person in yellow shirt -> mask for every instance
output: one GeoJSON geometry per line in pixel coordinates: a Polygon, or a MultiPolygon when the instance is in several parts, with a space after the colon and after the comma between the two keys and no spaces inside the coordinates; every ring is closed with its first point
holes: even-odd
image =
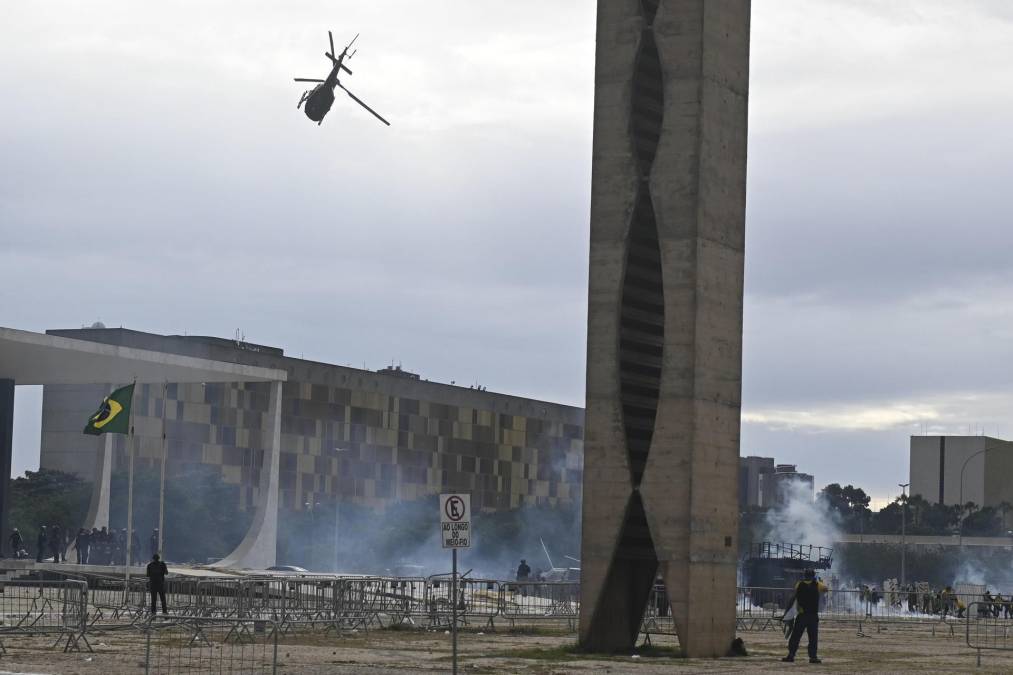
{"type": "Polygon", "coordinates": [[[810,663],[822,663],[817,655],[818,643],[818,631],[820,595],[827,592],[827,586],[817,579],[814,570],[808,568],[804,573],[804,578],[795,585],[794,593],[788,604],[789,609],[793,603],[797,603],[797,614],[794,620],[788,643],[788,655],[781,660],[785,662],[794,662],[803,631],[807,634],[808,643],[807,647],[810,663]]]}

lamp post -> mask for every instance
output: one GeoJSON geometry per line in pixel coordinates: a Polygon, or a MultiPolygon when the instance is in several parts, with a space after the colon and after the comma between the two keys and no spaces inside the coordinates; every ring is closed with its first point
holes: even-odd
{"type": "Polygon", "coordinates": [[[902,538],[900,584],[902,591],[906,585],[906,513],[907,503],[906,490],[911,483],[906,484],[898,484],[902,489],[902,494],[901,498],[902,502],[902,538]]]}
{"type": "MultiPolygon", "coordinates": [[[[316,535],[316,509],[321,506],[320,502],[305,502],[304,505],[305,509],[310,513],[311,521],[311,539],[315,542],[317,538],[316,535]]],[[[308,555],[309,566],[313,568],[313,560],[317,557],[315,554],[316,550],[316,546],[314,545],[309,548],[308,555]]]]}
{"type": "Polygon", "coordinates": [[[963,485],[964,487],[964,472],[970,460],[991,450],[1001,447],[1002,446],[986,447],[968,456],[962,465],[960,475],[959,496],[960,519],[958,533],[958,544],[962,546],[962,540],[964,516],[963,485]]]}
{"type": "MultiPolygon", "coordinates": [[[[334,488],[335,500],[335,519],[334,542],[334,572],[338,573],[339,547],[340,517],[341,494],[339,482],[336,481],[334,488]]],[[[347,452],[348,448],[337,446],[335,450],[336,455],[347,452]]],[[[340,476],[340,461],[335,465],[335,477],[340,476]]]]}

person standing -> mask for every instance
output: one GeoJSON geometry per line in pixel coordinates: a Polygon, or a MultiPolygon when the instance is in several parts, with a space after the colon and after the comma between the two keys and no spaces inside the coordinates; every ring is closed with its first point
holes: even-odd
{"type": "Polygon", "coordinates": [[[9,544],[14,558],[21,558],[20,552],[24,547],[24,543],[23,538],[18,529],[19,528],[14,528],[9,540],[9,544]]]}
{"type": "Polygon", "coordinates": [[[126,557],[127,543],[127,535],[126,528],[122,528],[119,532],[114,533],[116,551],[114,564],[129,564],[126,557]]]}
{"type": "Polygon", "coordinates": [[[39,527],[37,538],[37,546],[36,561],[40,563],[43,561],[43,558],[48,541],[46,527],[43,525],[39,527]]]}
{"type": "Polygon", "coordinates": [[[52,525],[49,529],[49,540],[50,548],[53,558],[54,563],[58,563],[61,562],[60,548],[62,540],[62,533],[59,525],[52,525]]]}
{"type": "Polygon", "coordinates": [[[151,613],[153,616],[156,612],[156,594],[161,603],[163,615],[167,614],[167,608],[165,588],[165,578],[168,573],[165,563],[161,561],[157,553],[152,556],[152,560],[147,564],[146,573],[149,583],[149,591],[151,595],[151,613]]]}
{"type": "Polygon", "coordinates": [[[78,564],[87,564],[88,558],[88,530],[84,528],[80,528],[75,538],[75,551],[78,564]]]}
{"type": "Polygon", "coordinates": [[[528,581],[531,573],[531,569],[526,562],[526,560],[522,559],[517,569],[516,574],[516,580],[520,582],[528,581]]]}
{"type": "Polygon", "coordinates": [[[796,584],[794,594],[787,604],[789,608],[797,602],[797,614],[795,618],[789,639],[787,656],[782,658],[782,662],[793,662],[800,642],[803,631],[807,634],[808,643],[807,647],[810,663],[822,663],[817,655],[818,643],[818,631],[820,595],[827,592],[827,587],[815,577],[815,570],[807,569],[804,573],[804,578],[796,584]]]}
{"type": "Polygon", "coordinates": [[[130,558],[131,556],[130,565],[139,565],[142,559],[140,549],[140,545],[139,536],[136,530],[131,533],[131,547],[130,558]]]}

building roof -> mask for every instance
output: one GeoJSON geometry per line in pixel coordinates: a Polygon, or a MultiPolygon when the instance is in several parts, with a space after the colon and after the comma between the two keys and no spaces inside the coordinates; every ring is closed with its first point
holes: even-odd
{"type": "Polygon", "coordinates": [[[123,383],[132,382],[247,382],[287,380],[287,372],[279,369],[233,363],[162,352],[126,347],[8,328],[0,327],[0,378],[12,379],[20,385],[123,383]]]}

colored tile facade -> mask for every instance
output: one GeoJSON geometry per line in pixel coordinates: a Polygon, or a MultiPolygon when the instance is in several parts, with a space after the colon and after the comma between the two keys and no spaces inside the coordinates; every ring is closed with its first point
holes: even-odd
{"type": "MultiPolygon", "coordinates": [[[[245,348],[225,340],[152,335],[119,329],[59,331],[61,335],[194,355],[288,370],[290,380],[283,385],[280,473],[280,506],[289,510],[339,499],[380,508],[395,501],[410,500],[443,491],[470,491],[475,509],[506,509],[528,504],[555,504],[579,501],[582,481],[583,411],[577,408],[421,380],[402,372],[375,372],[288,358],[275,349],[245,348]]],[[[162,407],[164,401],[168,476],[182,480],[209,466],[217,467],[224,481],[241,486],[241,506],[246,509],[257,503],[264,417],[268,404],[268,384],[174,384],[137,386],[134,414],[138,467],[157,468],[161,458],[162,407]]],[[[60,391],[61,387],[46,387],[43,406],[42,466],[76,472],[90,479],[94,452],[66,453],[65,447],[76,438],[68,433],[67,409],[82,407],[82,402],[64,403],[88,393],[60,391]],[[47,453],[48,439],[63,451],[47,453]]],[[[116,467],[126,467],[126,438],[116,441],[116,467]]],[[[82,436],[81,449],[93,448],[94,441],[82,436]]]]}

